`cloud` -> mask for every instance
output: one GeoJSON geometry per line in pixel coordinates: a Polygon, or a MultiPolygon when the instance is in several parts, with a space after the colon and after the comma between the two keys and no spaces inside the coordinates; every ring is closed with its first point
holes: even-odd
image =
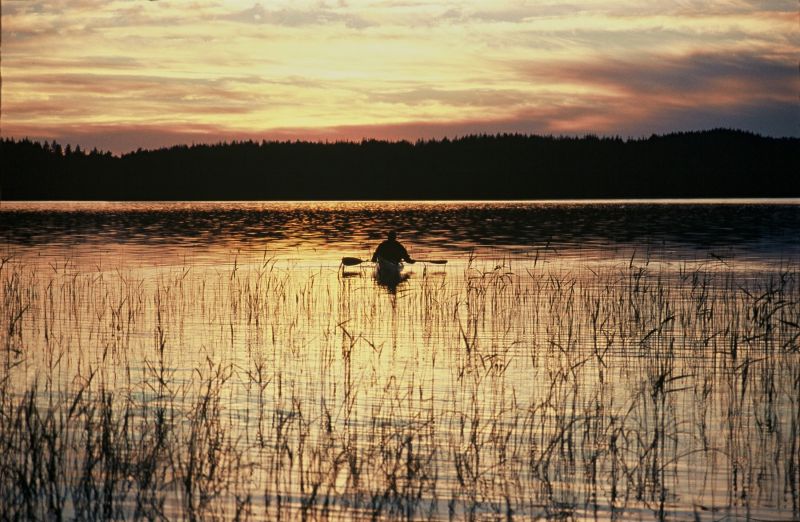
{"type": "Polygon", "coordinates": [[[220,140],[239,136],[335,139],[436,137],[485,132],[512,132],[641,134],[717,126],[736,126],[772,135],[797,134],[798,49],[795,0],[666,0],[657,4],[633,0],[507,1],[466,3],[452,1],[393,1],[307,2],[235,0],[71,0],[3,1],[3,77],[2,134],[73,136],[114,144],[114,150],[136,147],[136,131],[142,144],[169,143],[174,139],[201,136],[220,140]]]}
{"type": "Polygon", "coordinates": [[[258,130],[241,130],[218,124],[163,122],[155,125],[119,124],[60,125],[48,128],[37,125],[14,127],[3,135],[23,138],[55,140],[61,143],[79,144],[84,149],[96,148],[123,154],[137,148],[156,148],[182,144],[207,143],[236,140],[255,140],[359,141],[366,138],[405,140],[453,138],[474,134],[515,133],[549,135],[573,135],[596,134],[642,137],[655,133],[668,133],[677,130],[701,130],[721,127],[743,129],[774,136],[800,136],[800,108],[794,103],[767,101],[739,106],[734,110],[712,106],[707,108],[655,106],[641,108],[619,101],[610,101],[600,97],[587,97],[581,102],[566,106],[555,103],[544,103],[540,107],[521,110],[507,117],[494,118],[490,117],[443,121],[424,120],[375,124],[301,127],[281,127],[258,130]]]}
{"type": "MultiPolygon", "coordinates": [[[[29,69],[60,70],[73,70],[102,69],[106,71],[123,70],[135,70],[143,68],[146,64],[139,59],[125,56],[96,56],[74,57],[55,57],[37,56],[25,60],[25,66],[29,69]]],[[[23,65],[12,62],[11,66],[12,74],[16,74],[17,69],[17,65],[23,65]]]]}
{"type": "Polygon", "coordinates": [[[451,23],[478,23],[482,22],[495,23],[521,24],[531,19],[536,19],[571,16],[584,10],[580,5],[566,2],[548,3],[543,2],[530,5],[512,5],[496,7],[489,9],[472,9],[464,7],[451,8],[440,15],[437,19],[451,23]]]}
{"type": "Polygon", "coordinates": [[[587,132],[642,135],[656,132],[723,127],[743,128],[770,135],[800,136],[800,118],[796,98],[800,83],[794,64],[785,56],[763,56],[753,53],[699,53],[683,56],[646,56],[625,60],[609,58],[577,62],[518,63],[513,66],[521,79],[537,83],[560,85],[541,106],[559,109],[550,117],[544,113],[548,128],[573,132],[587,132]]]}
{"type": "Polygon", "coordinates": [[[333,9],[322,5],[312,8],[303,9],[287,8],[272,10],[266,9],[260,4],[255,4],[251,7],[220,17],[221,19],[233,22],[249,24],[265,24],[276,25],[294,28],[306,26],[332,24],[342,24],[349,28],[356,29],[362,29],[373,25],[364,18],[357,15],[340,13],[337,9],[333,9]]]}
{"type": "Polygon", "coordinates": [[[473,89],[449,89],[430,87],[395,90],[378,90],[369,92],[365,95],[370,101],[415,106],[435,103],[455,107],[496,107],[507,108],[526,103],[530,98],[530,94],[524,91],[509,89],[491,89],[487,88],[473,89]]]}
{"type": "Polygon", "coordinates": [[[800,85],[795,65],[787,56],[763,56],[751,53],[698,53],[684,56],[646,56],[625,60],[611,58],[577,62],[519,63],[512,66],[522,78],[532,81],[570,83],[587,87],[594,90],[625,97],[633,101],[658,99],[666,102],[672,99],[677,104],[693,100],[702,101],[704,105],[735,105],[749,103],[754,99],[775,99],[786,101],[794,99],[800,85]]]}
{"type": "Polygon", "coordinates": [[[794,101],[757,100],[751,103],[742,103],[733,107],[723,106],[663,108],[653,113],[653,120],[645,122],[638,122],[638,128],[633,129],[636,135],[644,135],[650,133],[664,133],[674,131],[675,129],[698,130],[713,128],[732,128],[749,130],[760,134],[778,137],[800,137],[800,106],[794,101]]]}
{"type": "Polygon", "coordinates": [[[251,77],[226,77],[215,79],[203,79],[134,74],[62,73],[30,73],[6,78],[5,86],[15,94],[5,97],[3,105],[4,134],[15,127],[14,123],[40,120],[45,127],[58,123],[67,125],[79,122],[89,124],[98,120],[119,122],[144,121],[148,119],[197,121],[210,116],[248,114],[259,110],[267,103],[277,104],[267,94],[242,87],[258,80],[251,77]],[[40,94],[34,97],[16,94],[27,88],[40,94]]]}

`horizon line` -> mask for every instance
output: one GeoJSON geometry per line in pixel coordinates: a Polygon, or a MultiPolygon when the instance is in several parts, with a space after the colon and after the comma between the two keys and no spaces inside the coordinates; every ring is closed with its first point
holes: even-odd
{"type": "Polygon", "coordinates": [[[620,140],[625,143],[679,135],[725,132],[743,134],[762,139],[785,140],[800,140],[799,136],[784,135],[780,136],[766,135],[756,131],[731,127],[713,127],[704,129],[678,130],[660,133],[641,134],[637,136],[605,133],[596,133],[592,132],[567,134],[512,132],[489,132],[437,137],[420,137],[415,139],[367,137],[355,138],[338,138],[334,140],[295,137],[282,139],[276,138],[269,139],[265,138],[247,137],[177,143],[149,148],[139,147],[122,153],[96,147],[83,146],[78,142],[60,142],[53,138],[7,135],[0,134],[0,141],[22,142],[27,141],[41,145],[55,143],[65,149],[68,145],[73,152],[77,146],[84,152],[95,150],[100,154],[110,153],[113,157],[120,158],[127,155],[168,150],[179,148],[191,148],[209,146],[222,146],[254,143],[258,145],[271,144],[296,144],[329,145],[346,144],[359,145],[372,142],[391,144],[408,144],[412,146],[419,144],[453,142],[474,138],[496,138],[509,137],[538,138],[556,140],[585,139],[612,140],[620,140]]]}

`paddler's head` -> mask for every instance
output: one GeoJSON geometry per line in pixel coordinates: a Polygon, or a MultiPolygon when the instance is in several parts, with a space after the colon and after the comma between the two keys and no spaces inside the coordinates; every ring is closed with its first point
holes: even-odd
{"type": "Polygon", "coordinates": [[[397,236],[396,232],[394,231],[390,231],[388,234],[388,239],[391,241],[395,241],[397,236]]]}

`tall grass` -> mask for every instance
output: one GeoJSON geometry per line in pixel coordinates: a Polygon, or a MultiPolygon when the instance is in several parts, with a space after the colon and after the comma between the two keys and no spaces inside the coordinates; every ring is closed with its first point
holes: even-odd
{"type": "Polygon", "coordinates": [[[677,268],[655,260],[635,258],[607,265],[561,264],[555,255],[534,261],[469,262],[440,273],[416,273],[393,294],[376,285],[368,273],[346,278],[334,269],[286,267],[269,258],[231,259],[230,265],[170,267],[150,270],[84,269],[68,261],[43,267],[5,258],[0,265],[0,348],[0,519],[471,519],[560,518],[645,519],[800,518],[800,289],[797,266],[741,268],[731,263],[687,263],[677,268]]]}

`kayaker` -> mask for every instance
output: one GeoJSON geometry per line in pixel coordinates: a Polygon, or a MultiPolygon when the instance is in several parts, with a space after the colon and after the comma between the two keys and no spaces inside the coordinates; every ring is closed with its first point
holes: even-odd
{"type": "Polygon", "coordinates": [[[393,263],[398,263],[402,260],[411,264],[416,263],[409,255],[405,247],[396,240],[396,232],[392,231],[388,233],[388,239],[382,242],[376,249],[372,257],[372,261],[375,262],[380,258],[393,263]]]}

